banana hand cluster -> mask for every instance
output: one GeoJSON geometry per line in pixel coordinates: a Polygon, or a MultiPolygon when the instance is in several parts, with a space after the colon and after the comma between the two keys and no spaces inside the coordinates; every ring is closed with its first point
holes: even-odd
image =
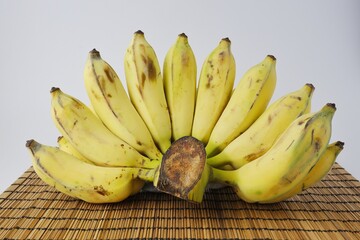
{"type": "Polygon", "coordinates": [[[246,71],[234,87],[236,66],[229,38],[223,38],[205,59],[198,78],[196,59],[186,35],[181,33],[166,54],[161,68],[156,53],[141,31],[136,31],[125,53],[124,62],[126,89],[112,66],[103,59],[95,48],[88,53],[83,73],[86,92],[90,101],[89,105],[55,87],[51,88],[50,112],[54,123],[61,135],[57,140],[58,146],[44,145],[32,139],[25,143],[31,155],[34,170],[43,181],[66,195],[93,203],[109,203],[122,201],[143,190],[145,185],[152,184],[156,190],[193,202],[200,203],[207,187],[219,184],[232,187],[240,199],[247,202],[272,203],[288,199],[321,181],[330,170],[344,145],[341,141],[331,143],[332,119],[336,110],[335,104],[328,103],[318,111],[311,111],[311,100],[315,87],[308,83],[272,102],[271,101],[277,83],[276,58],[270,54],[246,71]]]}

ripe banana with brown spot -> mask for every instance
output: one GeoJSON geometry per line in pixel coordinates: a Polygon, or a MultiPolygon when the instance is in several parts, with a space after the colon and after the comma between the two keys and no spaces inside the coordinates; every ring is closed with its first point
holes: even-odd
{"type": "Polygon", "coordinates": [[[266,153],[271,147],[276,140],[295,119],[304,114],[310,112],[311,100],[314,88],[312,84],[306,84],[299,90],[289,93],[272,103],[258,119],[242,134],[236,138],[218,154],[212,157],[208,158],[207,163],[214,167],[222,169],[228,169],[227,166],[231,166],[231,169],[237,169],[266,153]]]}
{"type": "Polygon", "coordinates": [[[169,109],[172,126],[172,140],[176,140],[184,136],[190,136],[192,127],[195,104],[196,96],[196,84],[197,70],[195,56],[188,42],[188,37],[184,34],[179,34],[175,44],[170,48],[165,57],[163,69],[165,93],[169,109]]]}
{"type": "Polygon", "coordinates": [[[213,173],[214,181],[218,181],[233,186],[238,196],[245,201],[250,202],[268,203],[278,198],[289,191],[304,180],[307,174],[316,163],[321,155],[326,151],[331,134],[331,127],[332,119],[336,109],[334,104],[326,104],[320,111],[303,115],[296,119],[283,133],[277,140],[267,153],[253,161],[236,170],[225,171],[213,168],[213,173]]]}
{"type": "Polygon", "coordinates": [[[276,84],[276,58],[269,54],[262,62],[252,67],[242,76],[229,101],[211,133],[206,149],[207,155],[211,157],[222,151],[228,144],[247,129],[265,110],[273,94],[276,84]]]}
{"type": "Polygon", "coordinates": [[[159,165],[159,160],[154,159],[150,159],[142,155],[132,147],[112,133],[92,112],[86,105],[79,100],[63,92],[58,88],[51,88],[51,115],[54,122],[60,132],[72,146],[86,158],[97,165],[106,166],[133,167],[154,168],[159,165]]]}
{"type": "Polygon", "coordinates": [[[116,72],[106,61],[101,58],[100,54],[97,50],[93,49],[88,55],[84,70],[84,81],[88,96],[95,111],[98,116],[108,129],[142,154],[147,156],[152,159],[161,159],[162,155],[157,148],[147,127],[142,119],[132,104],[116,72]]]}
{"type": "Polygon", "coordinates": [[[199,79],[193,125],[192,132],[192,136],[206,144],[214,127],[230,98],[233,88],[236,70],[236,66],[234,57],[231,51],[231,41],[227,38],[223,38],[216,48],[211,52],[203,63],[199,79]]]}
{"type": "Polygon", "coordinates": [[[164,153],[171,146],[171,123],[167,104],[165,96],[163,80],[158,60],[156,55],[152,47],[146,40],[142,31],[136,31],[130,45],[127,49],[125,55],[124,67],[128,91],[132,103],[144,121],[153,137],[154,140],[160,150],[164,153]]]}
{"type": "Polygon", "coordinates": [[[106,203],[119,202],[140,191],[146,181],[152,181],[155,170],[149,170],[138,168],[106,167],[98,166],[84,162],[58,148],[40,144],[34,140],[29,140],[26,145],[32,156],[32,161],[33,167],[38,176],[46,183],[61,192],[72,197],[77,198],[90,203],[106,203]]]}

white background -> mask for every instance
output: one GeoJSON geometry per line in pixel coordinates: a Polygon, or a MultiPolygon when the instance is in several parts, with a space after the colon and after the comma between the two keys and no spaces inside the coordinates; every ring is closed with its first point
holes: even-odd
{"type": "Polygon", "coordinates": [[[277,59],[278,82],[273,99],[299,88],[306,83],[311,83],[316,87],[313,98],[313,110],[318,110],[328,102],[336,102],[337,110],[333,122],[333,132],[331,141],[341,140],[345,142],[345,148],[337,161],[356,178],[360,180],[360,148],[359,144],[360,120],[360,1],[335,0],[308,1],[164,1],[30,1],[0,0],[0,151],[0,192],[3,191],[31,166],[30,156],[25,147],[26,140],[33,138],[42,143],[54,145],[59,134],[52,122],[49,112],[50,88],[56,86],[88,103],[83,84],[82,73],[87,54],[92,48],[98,49],[102,55],[114,68],[124,82],[123,56],[134,32],[139,29],[145,32],[145,36],[156,51],[161,64],[168,49],[174,42],[179,33],[186,33],[197,58],[199,71],[204,59],[223,37],[229,37],[232,42],[232,48],[237,64],[237,81],[248,68],[262,60],[268,54],[273,54],[277,59]]]}

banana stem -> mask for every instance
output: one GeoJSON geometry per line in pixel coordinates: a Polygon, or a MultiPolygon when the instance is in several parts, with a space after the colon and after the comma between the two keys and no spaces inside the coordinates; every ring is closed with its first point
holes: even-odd
{"type": "Polygon", "coordinates": [[[154,185],[158,190],[186,200],[197,202],[201,202],[208,181],[209,175],[211,175],[210,167],[206,166],[206,152],[203,143],[195,138],[190,136],[186,136],[180,138],[174,142],[164,155],[162,161],[155,178],[154,185]]]}

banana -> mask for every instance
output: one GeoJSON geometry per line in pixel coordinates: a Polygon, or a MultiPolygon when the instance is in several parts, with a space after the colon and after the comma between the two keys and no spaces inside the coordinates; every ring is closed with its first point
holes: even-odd
{"type": "Polygon", "coordinates": [[[155,169],[149,170],[138,168],[104,167],[91,164],[82,161],[58,148],[40,144],[34,140],[28,140],[26,145],[32,156],[32,162],[34,170],[43,181],[49,185],[54,187],[59,191],[72,197],[77,198],[90,203],[106,203],[119,202],[140,191],[146,181],[152,181],[155,169]]]}
{"type": "Polygon", "coordinates": [[[163,80],[160,69],[157,57],[153,49],[146,40],[142,31],[136,31],[130,45],[126,51],[124,65],[126,81],[129,94],[131,101],[140,115],[143,119],[153,137],[154,140],[160,150],[164,153],[171,146],[171,123],[167,104],[165,96],[163,80]]]}
{"type": "Polygon", "coordinates": [[[282,201],[290,198],[300,193],[305,190],[321,181],[328,173],[331,169],[335,162],[338,156],[343,149],[344,143],[340,141],[338,141],[331,144],[329,144],[327,148],[316,163],[307,174],[304,180],[302,181],[287,192],[280,196],[274,199],[270,199],[272,200],[267,203],[273,203],[282,201]]]}
{"type": "Polygon", "coordinates": [[[320,111],[303,115],[296,119],[281,135],[267,153],[253,161],[236,170],[228,171],[213,168],[213,180],[228,184],[233,186],[238,196],[246,202],[254,202],[265,203],[270,202],[287,192],[302,181],[321,155],[326,150],[331,134],[331,122],[336,109],[334,104],[326,104],[320,111]]]}
{"type": "Polygon", "coordinates": [[[266,153],[281,133],[298,117],[310,111],[311,101],[312,95],[314,88],[312,84],[306,84],[299,90],[289,93],[272,103],[258,119],[242,134],[236,138],[221,152],[213,157],[208,158],[207,163],[214,167],[222,169],[230,165],[232,169],[237,169],[266,153]]]}
{"type": "Polygon", "coordinates": [[[216,48],[212,51],[203,63],[199,79],[196,101],[192,132],[192,136],[206,144],[214,127],[227,103],[230,98],[232,92],[235,76],[236,69],[235,60],[231,50],[231,41],[227,38],[223,38],[216,48]]]}
{"type": "Polygon", "coordinates": [[[133,167],[154,168],[159,165],[159,160],[155,159],[150,159],[142,155],[129,145],[123,141],[106,128],[99,118],[97,118],[87,106],[77,99],[63,92],[58,88],[51,88],[51,116],[57,128],[64,137],[68,141],[86,158],[98,165],[105,166],[133,167]]]}
{"type": "Polygon", "coordinates": [[[57,140],[58,145],[59,149],[72,155],[82,161],[91,164],[96,164],[89,160],[80,153],[72,146],[70,142],[66,140],[67,139],[62,136],[59,136],[57,140]]]}
{"type": "Polygon", "coordinates": [[[211,157],[220,152],[233,140],[247,129],[265,110],[273,94],[276,84],[276,58],[269,54],[262,62],[252,67],[242,76],[229,101],[211,133],[206,149],[207,155],[211,157]]]}
{"type": "Polygon", "coordinates": [[[344,142],[338,141],[329,145],[326,151],[323,155],[309,172],[305,178],[303,182],[303,190],[304,190],[314,185],[326,176],[329,171],[330,171],[336,160],[341,151],[343,150],[344,146],[344,142]]]}
{"type": "Polygon", "coordinates": [[[163,69],[165,93],[169,110],[172,127],[172,140],[176,140],[184,136],[190,136],[192,127],[195,104],[196,92],[196,82],[197,68],[194,54],[188,42],[188,37],[183,33],[178,35],[177,41],[169,50],[165,57],[163,69]]]}
{"type": "Polygon", "coordinates": [[[84,70],[84,80],[86,90],[92,105],[96,113],[108,129],[142,154],[147,156],[152,159],[161,159],[162,155],[157,148],[147,127],[142,119],[132,104],[117,74],[111,66],[106,61],[101,58],[100,54],[97,50],[93,49],[88,55],[84,70]]]}

